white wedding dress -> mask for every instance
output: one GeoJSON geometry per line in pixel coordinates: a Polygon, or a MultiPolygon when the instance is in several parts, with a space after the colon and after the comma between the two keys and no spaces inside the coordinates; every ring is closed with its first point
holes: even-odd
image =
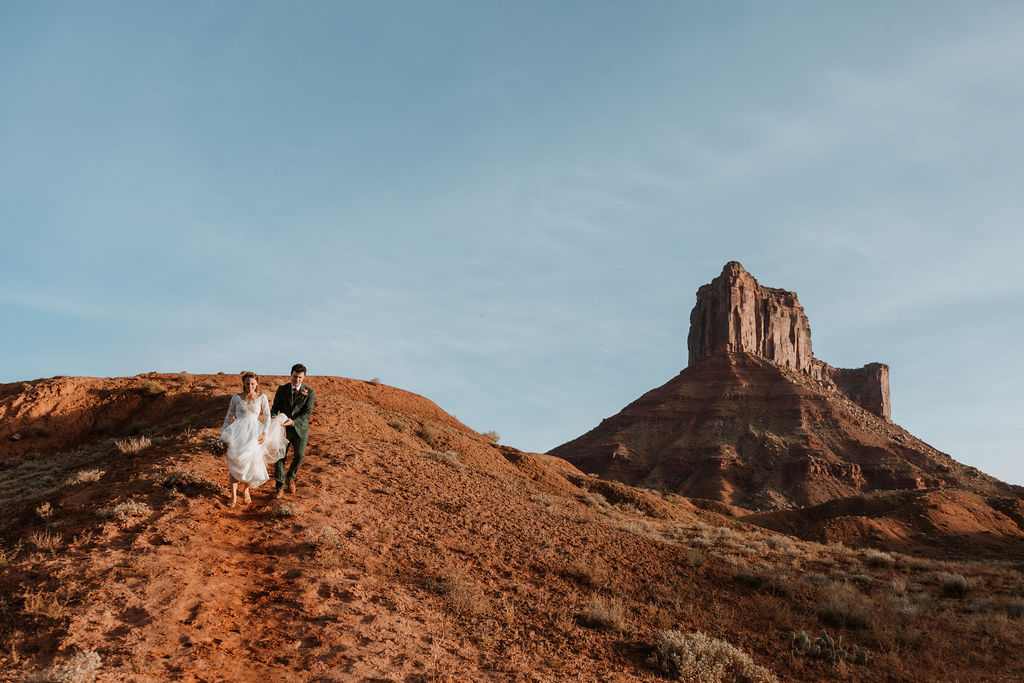
{"type": "Polygon", "coordinates": [[[222,428],[221,439],[227,446],[226,460],[230,474],[236,481],[244,482],[254,489],[269,480],[267,466],[284,457],[287,442],[283,422],[288,418],[282,413],[272,418],[266,394],[260,394],[254,401],[246,402],[239,394],[233,394],[222,428]],[[263,444],[258,443],[261,436],[267,436],[263,444]]]}

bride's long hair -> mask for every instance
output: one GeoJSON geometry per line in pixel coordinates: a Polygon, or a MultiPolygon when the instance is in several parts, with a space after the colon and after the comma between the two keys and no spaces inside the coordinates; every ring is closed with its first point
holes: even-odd
{"type": "Polygon", "coordinates": [[[241,374],[242,396],[244,397],[249,395],[246,384],[250,378],[256,381],[257,385],[252,394],[254,397],[258,392],[258,375],[255,373],[250,371],[246,371],[241,374]]]}

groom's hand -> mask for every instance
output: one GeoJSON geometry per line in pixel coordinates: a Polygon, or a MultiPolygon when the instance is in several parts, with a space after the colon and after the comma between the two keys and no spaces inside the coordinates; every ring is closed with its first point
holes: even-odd
{"type": "Polygon", "coordinates": [[[261,446],[264,443],[265,439],[265,435],[262,435],[262,433],[258,440],[258,442],[261,446]]]}
{"type": "Polygon", "coordinates": [[[283,427],[284,426],[290,426],[294,425],[294,423],[292,419],[289,418],[282,422],[283,427]]]}

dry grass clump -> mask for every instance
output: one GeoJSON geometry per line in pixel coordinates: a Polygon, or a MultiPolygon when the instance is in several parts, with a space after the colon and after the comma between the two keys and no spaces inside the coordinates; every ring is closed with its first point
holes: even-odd
{"type": "Polygon", "coordinates": [[[938,575],[937,580],[940,590],[944,596],[954,598],[964,598],[972,585],[971,580],[964,576],[958,573],[943,573],[938,575]]]}
{"type": "Polygon", "coordinates": [[[368,383],[372,385],[376,386],[380,385],[382,381],[380,377],[373,377],[372,379],[368,380],[368,383]]]}
{"type": "Polygon", "coordinates": [[[288,503],[279,503],[281,502],[274,504],[270,511],[270,516],[277,518],[291,518],[297,516],[293,506],[288,503]]]}
{"type": "Polygon", "coordinates": [[[458,615],[477,615],[483,613],[486,607],[486,600],[476,588],[469,584],[460,570],[446,567],[435,573],[431,573],[422,579],[421,585],[430,592],[443,597],[451,610],[458,615]]]}
{"type": "Polygon", "coordinates": [[[578,620],[582,625],[598,629],[614,631],[623,631],[625,627],[625,612],[623,606],[617,601],[599,596],[592,598],[585,609],[578,616],[578,620]]]}
{"type": "Polygon", "coordinates": [[[166,386],[156,381],[146,381],[141,388],[141,394],[148,396],[156,396],[164,393],[168,390],[166,386]]]}
{"type": "Polygon", "coordinates": [[[115,445],[120,452],[127,455],[136,454],[148,448],[152,445],[152,440],[146,436],[134,436],[116,440],[115,445]]]}
{"type": "Polygon", "coordinates": [[[500,435],[496,431],[492,430],[487,432],[482,433],[483,436],[494,443],[498,443],[500,439],[500,435]]]}
{"type": "Polygon", "coordinates": [[[34,592],[26,591],[19,596],[23,599],[22,612],[29,615],[36,615],[53,619],[62,619],[66,613],[65,605],[55,591],[44,589],[40,589],[34,592]]]}
{"type": "Polygon", "coordinates": [[[465,465],[458,459],[458,454],[452,451],[446,451],[442,452],[433,450],[427,450],[424,455],[428,458],[444,464],[454,469],[461,470],[465,469],[465,465]]]}
{"type": "Polygon", "coordinates": [[[62,544],[62,537],[57,533],[34,531],[29,534],[28,539],[31,544],[40,550],[55,552],[62,544]]]}
{"type": "Polygon", "coordinates": [[[35,683],[91,683],[95,681],[102,664],[101,656],[93,650],[78,653],[66,663],[61,665],[55,665],[44,671],[29,676],[26,680],[35,683]]]}
{"type": "Polygon", "coordinates": [[[834,584],[825,591],[825,598],[823,603],[819,605],[817,612],[818,617],[823,623],[839,628],[864,629],[870,626],[873,620],[873,603],[856,589],[847,583],[834,584]]]}
{"type": "Polygon", "coordinates": [[[36,514],[43,520],[49,519],[53,513],[53,509],[51,504],[49,501],[45,501],[35,508],[36,514]]]}
{"type": "Polygon", "coordinates": [[[777,597],[792,598],[796,592],[796,588],[788,575],[765,569],[739,573],[734,577],[738,582],[756,589],[762,593],[777,597]]]}
{"type": "Polygon", "coordinates": [[[576,559],[565,567],[565,573],[581,584],[593,588],[604,588],[608,583],[611,574],[604,562],[598,557],[591,557],[583,559],[576,559]]]}
{"type": "Polygon", "coordinates": [[[218,482],[185,468],[176,467],[162,476],[159,482],[162,486],[183,491],[195,491],[202,490],[218,494],[223,491],[223,486],[218,482]]]}
{"type": "Polygon", "coordinates": [[[724,683],[728,682],[773,683],[778,681],[774,674],[766,668],[756,664],[747,654],[725,641],[709,637],[698,631],[686,634],[676,631],[663,631],[656,636],[655,649],[648,662],[673,678],[683,681],[699,681],[703,683],[724,683]]]}
{"type": "Polygon", "coordinates": [[[707,559],[707,553],[701,549],[693,548],[688,550],[685,555],[687,565],[693,567],[699,566],[705,563],[707,559]]]}
{"type": "Polygon", "coordinates": [[[399,419],[393,419],[388,422],[389,426],[399,432],[403,433],[407,431],[409,427],[407,423],[399,419]]]}
{"type": "Polygon", "coordinates": [[[79,471],[69,476],[65,480],[65,485],[73,485],[98,482],[105,473],[105,471],[100,469],[89,469],[79,471]]]}
{"type": "Polygon", "coordinates": [[[530,497],[530,501],[548,510],[558,510],[561,506],[561,499],[548,494],[536,494],[530,497]]]}
{"type": "Polygon", "coordinates": [[[416,435],[432,448],[436,448],[439,440],[440,434],[435,428],[425,424],[421,424],[416,431],[416,435]]]}
{"type": "Polygon", "coordinates": [[[130,500],[119,503],[116,506],[103,508],[99,511],[99,515],[106,518],[112,518],[119,522],[128,522],[150,515],[152,510],[146,503],[134,500],[130,500]]]}
{"type": "Polygon", "coordinates": [[[580,500],[587,505],[593,507],[601,508],[610,506],[607,500],[602,494],[595,492],[588,492],[582,496],[580,500]]]}
{"type": "Polygon", "coordinates": [[[870,566],[878,568],[890,568],[896,565],[896,560],[890,553],[871,548],[867,548],[861,552],[870,566]]]}

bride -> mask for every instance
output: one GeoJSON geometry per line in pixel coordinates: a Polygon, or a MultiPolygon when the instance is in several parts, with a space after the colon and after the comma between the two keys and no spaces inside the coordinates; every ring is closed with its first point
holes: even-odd
{"type": "Polygon", "coordinates": [[[246,372],[242,374],[242,393],[232,395],[227,414],[222,427],[221,440],[228,445],[226,457],[231,487],[231,507],[236,506],[239,484],[243,485],[244,503],[251,503],[250,490],[258,487],[269,480],[267,465],[272,465],[284,456],[287,443],[283,421],[288,419],[283,413],[271,419],[267,395],[258,392],[258,379],[256,373],[246,372]]]}

